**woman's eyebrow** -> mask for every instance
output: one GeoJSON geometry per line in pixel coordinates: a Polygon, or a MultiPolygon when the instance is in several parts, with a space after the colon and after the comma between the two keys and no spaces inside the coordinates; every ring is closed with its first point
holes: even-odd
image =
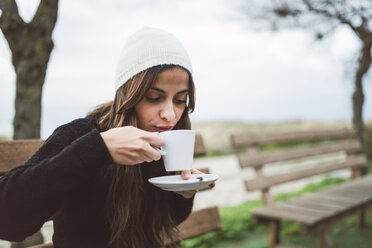
{"type": "MultiPolygon", "coordinates": [[[[167,93],[165,91],[161,89],[156,87],[152,87],[151,89],[157,91],[161,93],[167,93]]],[[[183,89],[185,90],[182,90],[176,93],[177,95],[180,94],[190,91],[187,89],[183,89]]]]}
{"type": "Polygon", "coordinates": [[[156,87],[152,87],[151,89],[162,93],[165,93],[165,91],[161,89],[156,87]]]}
{"type": "Polygon", "coordinates": [[[182,90],[176,93],[178,95],[179,94],[186,93],[190,90],[186,89],[184,90],[182,90]]]}

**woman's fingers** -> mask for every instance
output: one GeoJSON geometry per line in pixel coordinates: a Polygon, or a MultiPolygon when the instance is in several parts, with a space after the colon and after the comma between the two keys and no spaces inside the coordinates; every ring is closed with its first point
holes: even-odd
{"type": "MultiPolygon", "coordinates": [[[[190,169],[192,170],[186,170],[181,172],[181,175],[184,180],[188,180],[191,176],[191,174],[203,174],[202,172],[194,168],[190,169]]],[[[175,192],[177,193],[188,199],[192,197],[194,194],[198,192],[198,190],[191,190],[189,191],[185,191],[175,192]]],[[[215,187],[215,183],[214,182],[209,185],[207,185],[211,188],[215,187]]]]}
{"type": "Polygon", "coordinates": [[[159,147],[163,145],[163,141],[157,132],[149,132],[129,126],[124,127],[114,128],[101,133],[101,136],[105,143],[115,163],[120,164],[127,165],[131,165],[138,164],[144,162],[149,162],[161,159],[161,154],[155,149],[152,147],[159,147]]]}
{"type": "Polygon", "coordinates": [[[143,148],[143,152],[144,156],[152,160],[146,162],[150,162],[154,160],[159,160],[161,157],[161,155],[159,151],[158,151],[152,146],[145,141],[144,140],[143,148]]]}
{"type": "Polygon", "coordinates": [[[190,169],[192,170],[185,170],[181,172],[181,175],[184,180],[188,180],[191,176],[191,174],[203,174],[202,172],[194,168],[190,169]]]}
{"type": "Polygon", "coordinates": [[[155,149],[161,147],[164,143],[162,138],[160,137],[158,132],[146,132],[146,134],[143,138],[146,143],[146,149],[144,150],[146,154],[146,156],[152,159],[151,161],[155,160],[159,160],[161,157],[161,155],[159,151],[155,149]]]}
{"type": "Polygon", "coordinates": [[[183,172],[182,170],[181,175],[184,180],[188,180],[191,176],[191,171],[190,170],[186,170],[184,171],[183,172]]]}
{"type": "Polygon", "coordinates": [[[144,135],[143,139],[147,142],[151,145],[151,146],[160,148],[159,147],[163,146],[164,142],[162,138],[160,137],[158,132],[149,132],[143,131],[145,132],[144,135]]]}

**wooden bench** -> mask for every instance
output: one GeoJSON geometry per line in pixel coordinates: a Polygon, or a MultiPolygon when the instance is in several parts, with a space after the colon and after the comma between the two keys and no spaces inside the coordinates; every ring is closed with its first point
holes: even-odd
{"type": "Polygon", "coordinates": [[[239,163],[241,168],[253,168],[255,172],[255,177],[244,181],[247,191],[260,190],[264,206],[256,209],[252,213],[253,219],[269,223],[269,247],[286,247],[280,241],[281,220],[299,222],[302,231],[315,234],[319,237],[322,247],[332,247],[332,242],[329,231],[333,224],[344,216],[357,213],[359,227],[363,226],[365,208],[372,203],[372,177],[362,177],[361,169],[366,167],[367,161],[365,155],[361,153],[362,149],[360,142],[355,139],[355,132],[351,129],[334,130],[301,131],[274,133],[243,133],[231,135],[231,143],[234,148],[246,148],[245,152],[238,154],[239,163]],[[350,169],[353,180],[316,192],[293,198],[289,200],[276,203],[270,193],[270,188],[277,185],[293,181],[327,173],[343,169],[350,169]],[[290,161],[292,166],[289,171],[270,175],[264,168],[268,164],[275,166],[283,165],[282,161],[290,161]],[[302,143],[300,145],[279,149],[265,150],[261,147],[271,144],[281,145],[289,143],[302,143]],[[315,155],[334,155],[336,159],[320,161],[322,156],[314,157],[315,155]],[[304,163],[296,163],[302,161],[313,162],[315,157],[317,162],[304,166],[304,163]]]}
{"type": "MultiPolygon", "coordinates": [[[[196,211],[193,211],[187,219],[177,227],[179,231],[176,239],[172,244],[170,240],[165,240],[165,245],[179,244],[180,241],[198,236],[221,228],[221,222],[218,211],[218,207],[214,206],[196,211]]],[[[10,141],[0,141],[0,176],[3,175],[10,170],[15,167],[22,164],[30,158],[39,148],[43,144],[44,140],[14,140],[10,141]]],[[[194,157],[202,156],[206,154],[206,150],[201,134],[196,134],[194,157]]],[[[31,247],[33,248],[53,248],[53,244],[51,243],[39,245],[31,247]]],[[[206,167],[200,170],[205,173],[210,173],[206,167]]]]}

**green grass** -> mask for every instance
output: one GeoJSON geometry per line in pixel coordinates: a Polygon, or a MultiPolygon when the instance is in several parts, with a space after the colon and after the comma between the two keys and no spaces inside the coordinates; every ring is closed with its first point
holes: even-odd
{"type": "MultiPolygon", "coordinates": [[[[207,248],[211,247],[215,248],[230,247],[238,248],[242,247],[247,248],[262,248],[267,247],[268,231],[268,225],[258,225],[253,222],[251,214],[252,210],[263,205],[259,199],[255,201],[250,201],[234,207],[220,207],[219,211],[222,223],[222,229],[217,231],[206,234],[199,237],[181,242],[183,248],[207,248]]],[[[342,244],[350,244],[350,246],[334,246],[337,247],[372,247],[372,246],[362,246],[365,244],[371,244],[370,239],[372,232],[372,216],[368,216],[368,222],[371,227],[361,232],[356,228],[352,217],[347,218],[340,222],[333,230],[333,239],[342,244]],[[358,238],[362,243],[358,246],[357,242],[358,238]]],[[[319,241],[311,236],[305,236],[300,234],[300,228],[298,224],[290,222],[282,222],[282,233],[284,242],[300,245],[311,248],[319,247],[319,241]]],[[[346,181],[345,179],[339,178],[326,178],[320,182],[309,184],[299,191],[292,193],[282,194],[275,197],[275,201],[283,201],[307,193],[316,191],[346,181]]],[[[372,174],[372,163],[370,163],[369,170],[372,174]]]]}

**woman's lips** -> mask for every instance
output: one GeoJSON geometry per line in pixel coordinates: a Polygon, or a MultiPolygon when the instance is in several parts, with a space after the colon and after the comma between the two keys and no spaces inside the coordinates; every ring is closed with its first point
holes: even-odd
{"type": "Polygon", "coordinates": [[[154,128],[159,132],[162,132],[172,130],[173,128],[173,126],[159,126],[157,127],[154,128]]]}

